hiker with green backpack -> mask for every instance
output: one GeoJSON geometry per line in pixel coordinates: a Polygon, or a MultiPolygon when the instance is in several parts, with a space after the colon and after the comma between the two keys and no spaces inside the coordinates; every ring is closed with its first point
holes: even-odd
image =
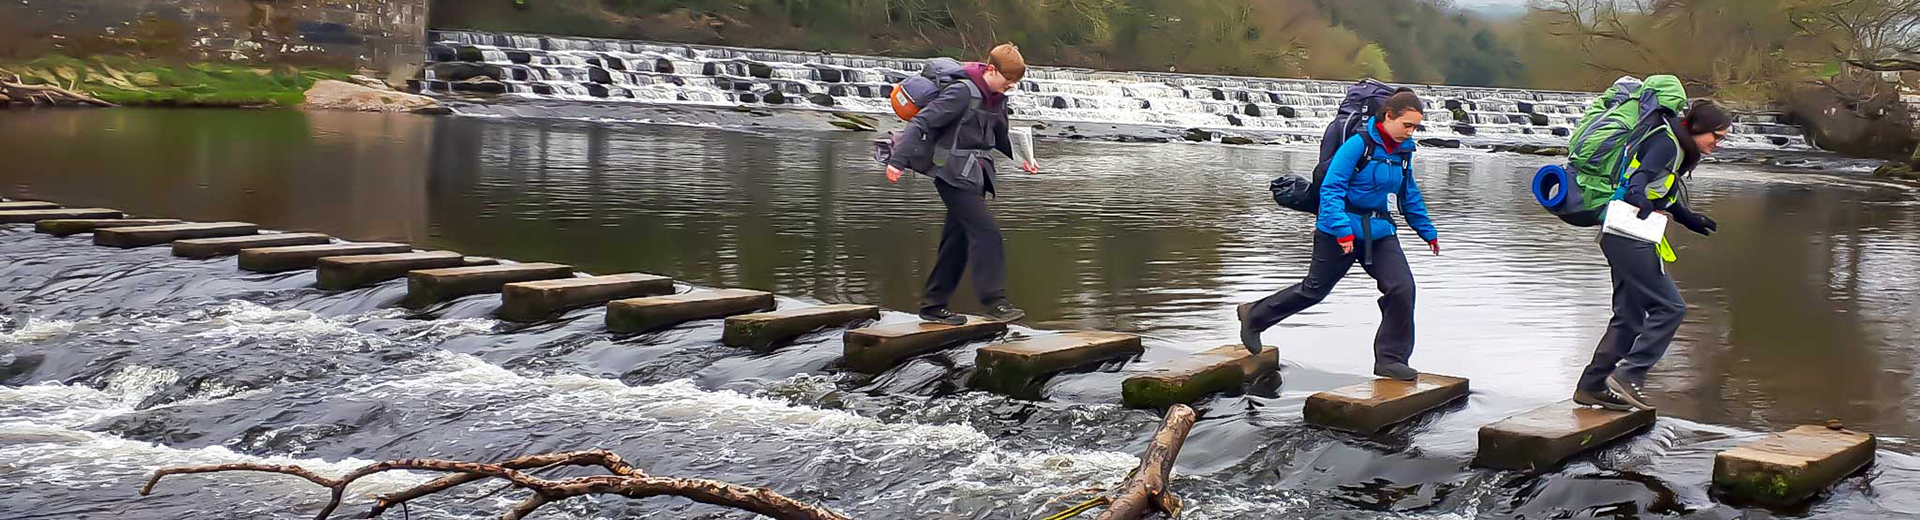
{"type": "Polygon", "coordinates": [[[1733,119],[1725,109],[1707,100],[1696,101],[1681,114],[1687,96],[1677,77],[1652,75],[1644,83],[1627,76],[1593,102],[1572,138],[1572,176],[1556,165],[1543,168],[1534,181],[1535,195],[1544,207],[1572,225],[1601,227],[1597,240],[1611,270],[1613,316],[1573,394],[1577,404],[1617,410],[1654,409],[1643,389],[1649,369],[1663,357],[1686,313],[1686,304],[1664,265],[1677,259],[1663,233],[1668,219],[1704,237],[1718,230],[1718,223],[1688,206],[1687,183],[1703,156],[1713,154],[1726,139],[1733,119]]]}

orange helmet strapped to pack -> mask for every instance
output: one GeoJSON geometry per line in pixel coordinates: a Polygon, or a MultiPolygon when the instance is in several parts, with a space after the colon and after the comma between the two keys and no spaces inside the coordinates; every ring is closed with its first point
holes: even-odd
{"type": "MultiPolygon", "coordinates": [[[[951,58],[942,57],[928,60],[923,70],[917,75],[909,76],[894,86],[889,95],[890,103],[895,114],[903,121],[910,120],[935,99],[944,88],[956,82],[970,82],[963,64],[951,58]]],[[[969,84],[969,89],[977,99],[980,95],[978,89],[969,84]]]]}

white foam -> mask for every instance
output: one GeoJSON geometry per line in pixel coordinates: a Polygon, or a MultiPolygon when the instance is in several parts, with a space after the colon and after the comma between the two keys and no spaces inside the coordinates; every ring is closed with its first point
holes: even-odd
{"type": "Polygon", "coordinates": [[[78,322],[63,320],[44,319],[30,316],[19,328],[6,332],[0,332],[0,345],[13,344],[23,344],[47,340],[64,335],[72,331],[78,322]]]}
{"type": "MultiPolygon", "coordinates": [[[[332,461],[286,457],[259,457],[242,454],[217,446],[194,449],[179,449],[126,439],[106,434],[76,430],[27,421],[0,422],[0,459],[11,466],[32,469],[8,474],[9,484],[23,487],[110,487],[124,490],[140,479],[163,467],[247,462],[256,463],[298,465],[323,476],[336,477],[373,462],[359,459],[332,461]]],[[[291,477],[264,476],[258,473],[230,473],[211,475],[187,475],[170,477],[155,488],[160,491],[178,491],[207,486],[207,480],[216,480],[226,487],[244,483],[249,486],[274,488],[289,494],[304,493],[323,498],[324,490],[304,480],[291,477]]],[[[353,497],[370,498],[377,494],[394,492],[427,481],[433,475],[395,471],[360,479],[348,491],[353,497]]],[[[271,493],[263,493],[258,500],[268,501],[282,498],[271,493]]]]}

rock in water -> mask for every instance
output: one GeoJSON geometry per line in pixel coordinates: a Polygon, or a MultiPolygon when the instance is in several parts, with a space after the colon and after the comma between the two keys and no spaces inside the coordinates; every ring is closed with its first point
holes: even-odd
{"type": "Polygon", "coordinates": [[[1417,141],[1419,145],[1423,146],[1439,148],[1448,148],[1453,149],[1462,147],[1459,140],[1438,138],[1429,138],[1427,139],[1421,139],[1417,141]]]}
{"type": "Polygon", "coordinates": [[[321,80],[308,90],[302,108],[326,110],[344,110],[370,112],[415,112],[433,109],[438,106],[438,102],[429,97],[399,92],[388,89],[376,89],[368,86],[334,80],[321,80]]]}
{"type": "Polygon", "coordinates": [[[1256,144],[1256,141],[1246,137],[1238,136],[1230,136],[1224,137],[1219,141],[1223,144],[1232,145],[1249,145],[1256,144]]]}
{"type": "Polygon", "coordinates": [[[855,121],[840,119],[830,119],[828,123],[840,128],[853,131],[870,132],[877,130],[874,127],[868,126],[855,121]]]}
{"type": "Polygon", "coordinates": [[[1212,140],[1212,133],[1198,128],[1190,128],[1184,133],[1183,138],[1189,141],[1198,142],[1207,142],[1212,140]]]}
{"type": "Polygon", "coordinates": [[[1568,149],[1563,147],[1545,147],[1537,149],[1533,152],[1535,155],[1546,156],[1564,156],[1568,155],[1568,149]]]}
{"type": "Polygon", "coordinates": [[[814,93],[807,96],[809,102],[818,106],[829,107],[835,106],[836,102],[831,95],[819,93],[814,93]]]}

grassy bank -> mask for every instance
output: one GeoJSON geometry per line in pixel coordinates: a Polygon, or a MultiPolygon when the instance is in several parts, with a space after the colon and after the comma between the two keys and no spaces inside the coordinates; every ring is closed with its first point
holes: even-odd
{"type": "Polygon", "coordinates": [[[19,76],[22,83],[54,85],[90,95],[115,104],[137,106],[268,106],[291,107],[299,105],[305,98],[304,92],[317,81],[324,79],[345,79],[346,72],[302,70],[285,67],[266,69],[219,63],[170,63],[119,56],[100,56],[81,58],[62,56],[47,56],[27,61],[0,61],[0,68],[19,76]]]}

